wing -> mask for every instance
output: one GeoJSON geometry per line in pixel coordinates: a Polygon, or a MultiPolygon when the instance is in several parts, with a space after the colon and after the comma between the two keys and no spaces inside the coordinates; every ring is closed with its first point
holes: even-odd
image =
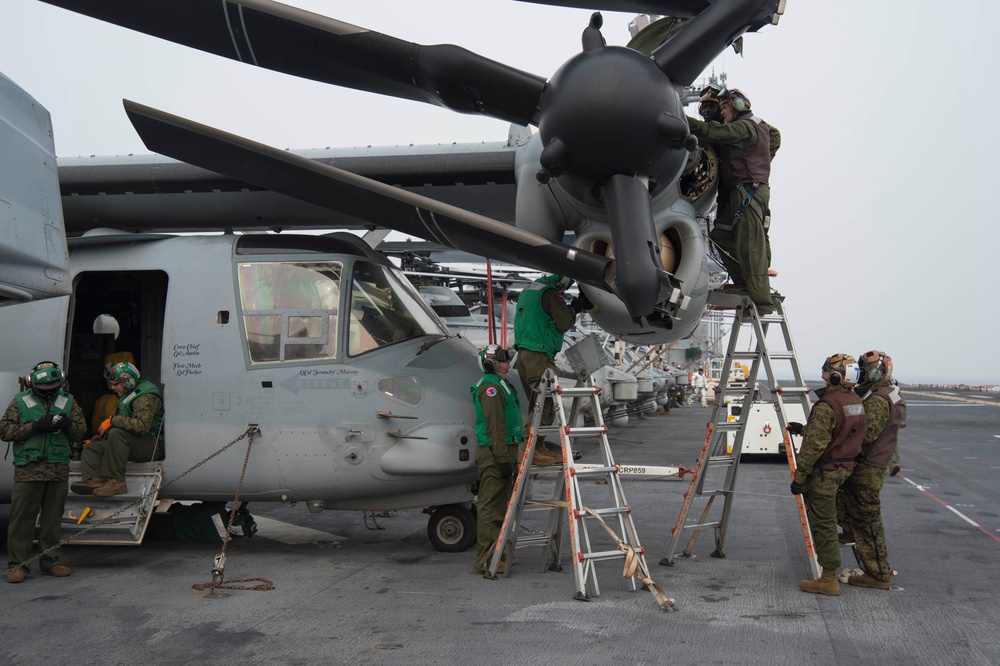
{"type": "MultiPolygon", "coordinates": [[[[244,181],[156,155],[60,159],[59,174],[63,213],[68,233],[79,234],[99,226],[134,231],[180,231],[330,228],[359,228],[373,224],[367,215],[359,217],[297,200],[244,181]]],[[[513,223],[516,192],[514,177],[515,149],[503,142],[485,143],[301,151],[301,156],[447,203],[504,222],[513,223]]]]}

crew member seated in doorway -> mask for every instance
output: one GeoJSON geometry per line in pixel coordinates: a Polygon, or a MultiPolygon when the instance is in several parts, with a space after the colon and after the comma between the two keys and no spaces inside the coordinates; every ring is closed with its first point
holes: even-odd
{"type": "Polygon", "coordinates": [[[162,427],[164,412],[162,394],[157,386],[148,380],[142,380],[138,370],[132,363],[124,362],[109,367],[106,377],[112,390],[120,397],[117,413],[102,423],[95,438],[86,445],[81,455],[82,481],[72,484],[71,489],[78,494],[91,494],[102,497],[127,493],[125,474],[127,462],[147,462],[164,459],[164,449],[162,427]]]}

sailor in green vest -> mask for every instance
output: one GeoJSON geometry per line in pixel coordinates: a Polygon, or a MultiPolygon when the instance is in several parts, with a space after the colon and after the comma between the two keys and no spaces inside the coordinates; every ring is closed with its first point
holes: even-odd
{"type": "MultiPolygon", "coordinates": [[[[514,325],[515,345],[517,352],[516,369],[529,402],[526,425],[531,425],[533,417],[538,384],[547,369],[557,372],[553,357],[562,349],[564,334],[574,325],[577,313],[592,306],[583,295],[573,301],[572,308],[564,302],[564,292],[573,284],[571,278],[554,275],[538,278],[518,296],[514,325]]],[[[544,445],[544,438],[539,437],[536,443],[535,454],[532,464],[542,466],[562,463],[562,456],[553,452],[544,445]]],[[[544,402],[540,426],[551,425],[554,419],[554,406],[549,399],[544,402]]]]}
{"type": "Polygon", "coordinates": [[[12,491],[8,532],[8,583],[21,583],[28,572],[37,519],[39,526],[37,538],[40,546],[39,568],[43,574],[61,577],[70,575],[70,569],[61,563],[60,531],[66,496],[71,448],[70,443],[82,440],[86,433],[86,422],[82,410],[70,394],[62,390],[66,380],[65,375],[55,362],[45,361],[35,365],[25,379],[27,389],[17,394],[8,407],[0,423],[0,439],[13,443],[14,483],[12,491]]]}
{"type": "Polygon", "coordinates": [[[141,379],[138,369],[130,362],[120,362],[106,368],[105,375],[110,387],[120,397],[117,412],[102,423],[96,436],[84,447],[81,457],[82,481],[72,484],[73,493],[105,497],[127,493],[125,471],[127,462],[147,462],[164,459],[163,400],[159,388],[150,381],[141,379]]]}
{"type": "Polygon", "coordinates": [[[490,345],[480,351],[479,364],[485,375],[470,388],[476,412],[477,455],[476,463],[479,480],[477,510],[477,553],[474,573],[485,573],[493,545],[499,534],[517,470],[517,450],[522,438],[522,424],[520,407],[516,388],[506,380],[512,358],[511,352],[497,345],[490,345]]]}

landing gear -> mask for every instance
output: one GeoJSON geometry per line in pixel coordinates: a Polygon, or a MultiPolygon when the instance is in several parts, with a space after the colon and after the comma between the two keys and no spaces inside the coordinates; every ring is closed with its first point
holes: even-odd
{"type": "Polygon", "coordinates": [[[472,510],[463,505],[457,504],[439,506],[431,514],[427,529],[429,540],[435,549],[442,552],[463,552],[476,542],[476,520],[472,510]]]}

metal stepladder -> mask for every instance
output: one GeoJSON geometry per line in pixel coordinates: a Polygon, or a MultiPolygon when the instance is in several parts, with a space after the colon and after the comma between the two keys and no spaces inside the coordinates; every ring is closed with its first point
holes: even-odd
{"type": "MultiPolygon", "coordinates": [[[[811,390],[805,383],[799,368],[788,325],[783,298],[774,293],[774,313],[761,315],[747,294],[710,293],[709,305],[721,309],[735,308],[735,316],[718,389],[716,393],[709,430],[676,524],[671,530],[672,536],[666,557],[659,564],[674,566],[678,543],[684,530],[694,530],[683,556],[689,556],[701,529],[711,527],[714,531],[716,549],[711,556],[723,558],[726,532],[733,506],[736,481],[744,439],[747,434],[745,426],[750,403],[755,396],[758,377],[762,365],[769,381],[770,395],[783,439],[790,471],[794,473],[796,451],[785,428],[789,420],[805,420],[811,409],[809,394],[811,390]],[[727,381],[734,364],[739,361],[750,361],[750,369],[744,386],[729,386],[727,381]],[[695,497],[709,498],[697,522],[686,523],[687,514],[695,497]],[[729,420],[726,402],[729,397],[744,403],[736,420],[729,420]],[[783,377],[790,378],[791,384],[779,386],[775,369],[779,362],[789,363],[783,377]],[[723,498],[721,514],[716,520],[708,520],[714,500],[719,496],[723,498]],[[749,351],[738,350],[744,327],[749,333],[749,351]],[[780,336],[767,336],[772,323],[780,330],[780,336]],[[718,484],[719,473],[724,476],[718,484]]],[[[815,577],[819,577],[820,571],[803,498],[798,494],[796,501],[811,569],[815,577]]]]}
{"type": "MultiPolygon", "coordinates": [[[[600,595],[595,566],[598,561],[624,559],[623,576],[629,580],[634,591],[639,581],[651,591],[662,610],[673,610],[674,603],[651,578],[617,472],[618,468],[613,459],[598,398],[598,389],[589,377],[583,385],[570,388],[560,386],[556,375],[549,369],[541,379],[528,438],[520,459],[520,469],[485,577],[495,579],[502,559],[513,564],[516,549],[531,546],[544,546],[542,570],[562,571],[560,553],[563,521],[568,519],[572,563],[577,591],[573,598],[584,602],[600,595]],[[563,464],[549,467],[531,466],[539,435],[557,434],[562,445],[563,464]],[[574,464],[573,440],[578,437],[596,435],[600,438],[600,466],[581,469],[574,464]],[[583,505],[581,482],[586,479],[605,481],[610,494],[610,507],[592,508],[583,505]],[[614,550],[593,551],[587,522],[590,518],[596,520],[616,544],[614,550]],[[554,473],[556,483],[551,499],[532,499],[533,476],[554,473]],[[544,531],[521,534],[523,512],[548,511],[547,526],[544,531]],[[552,399],[556,419],[552,426],[540,427],[545,399],[552,399]],[[594,426],[574,426],[586,402],[590,405],[594,420],[594,426]],[[564,405],[564,398],[571,398],[572,402],[569,418],[564,405]],[[617,523],[617,533],[607,522],[617,523]]],[[[507,565],[502,573],[509,577],[512,567],[507,565]]]]}

